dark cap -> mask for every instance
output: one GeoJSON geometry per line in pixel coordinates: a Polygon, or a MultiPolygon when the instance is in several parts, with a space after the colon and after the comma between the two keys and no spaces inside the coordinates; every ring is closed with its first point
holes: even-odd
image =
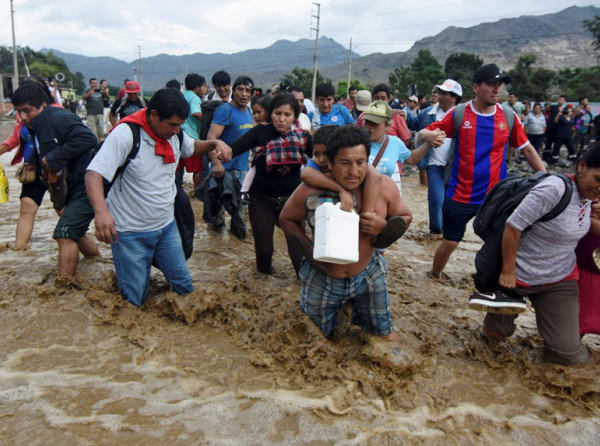
{"type": "Polygon", "coordinates": [[[285,91],[287,92],[290,87],[294,86],[294,82],[292,79],[286,78],[282,80],[279,85],[279,91],[285,91]]]}
{"type": "Polygon", "coordinates": [[[232,88],[234,92],[238,85],[243,85],[252,89],[254,86],[253,80],[250,77],[246,76],[240,76],[236,78],[232,88]]]}
{"type": "Polygon", "coordinates": [[[473,76],[473,84],[480,84],[481,82],[485,82],[494,83],[500,81],[504,83],[511,83],[510,77],[506,75],[502,72],[497,65],[493,64],[487,64],[482,66],[476,70],[473,76]]]}

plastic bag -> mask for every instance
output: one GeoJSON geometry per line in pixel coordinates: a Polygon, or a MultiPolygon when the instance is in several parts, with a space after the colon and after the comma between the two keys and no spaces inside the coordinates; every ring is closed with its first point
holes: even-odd
{"type": "Polygon", "coordinates": [[[9,186],[8,179],[3,169],[1,163],[0,165],[0,204],[8,202],[9,194],[9,186]]]}

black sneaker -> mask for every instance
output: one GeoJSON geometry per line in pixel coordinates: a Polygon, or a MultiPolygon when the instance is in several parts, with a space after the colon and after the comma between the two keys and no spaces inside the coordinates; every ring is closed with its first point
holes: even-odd
{"type": "Polygon", "coordinates": [[[526,301],[524,297],[514,292],[506,293],[497,289],[496,291],[485,293],[476,292],[469,297],[469,308],[476,310],[495,314],[510,315],[518,314],[526,310],[526,301]]]}

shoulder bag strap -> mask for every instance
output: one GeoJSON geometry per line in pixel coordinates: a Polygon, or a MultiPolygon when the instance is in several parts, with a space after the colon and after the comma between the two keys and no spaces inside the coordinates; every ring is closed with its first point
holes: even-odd
{"type": "Polygon", "coordinates": [[[383,143],[372,165],[375,167],[377,166],[387,147],[389,141],[389,137],[390,136],[386,135],[383,143]]]}

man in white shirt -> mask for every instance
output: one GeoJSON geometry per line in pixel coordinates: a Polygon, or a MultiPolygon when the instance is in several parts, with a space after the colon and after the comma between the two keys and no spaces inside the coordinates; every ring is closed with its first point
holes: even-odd
{"type": "Polygon", "coordinates": [[[174,202],[177,191],[175,183],[175,172],[180,157],[199,156],[214,150],[216,155],[226,160],[231,157],[231,149],[221,141],[194,141],[183,133],[177,137],[190,109],[182,93],[172,88],[165,88],[157,91],[150,101],[147,108],[123,119],[110,134],[88,167],[85,179],[87,189],[95,214],[96,235],[98,240],[111,244],[117,279],[122,296],[131,303],[139,307],[146,299],[149,285],[150,269],[153,262],[163,273],[175,292],[182,294],[191,293],[194,289],[184,254],[180,235],[174,217],[174,202]],[[134,146],[133,128],[124,123],[136,124],[139,128],[139,150],[135,157],[128,157],[134,146]],[[105,200],[103,180],[114,183],[105,200]]]}

